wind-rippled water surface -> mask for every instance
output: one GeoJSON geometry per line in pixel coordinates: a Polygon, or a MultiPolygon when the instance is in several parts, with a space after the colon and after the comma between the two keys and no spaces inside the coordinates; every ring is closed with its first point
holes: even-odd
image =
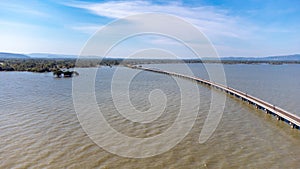
{"type": "MultiPolygon", "coordinates": [[[[199,144],[198,139],[210,106],[211,91],[223,95],[224,93],[199,85],[200,99],[200,110],[194,126],[188,135],[176,146],[165,153],[153,157],[142,159],[123,158],[105,151],[96,145],[85,133],[81,127],[74,110],[72,98],[72,79],[61,79],[53,78],[52,74],[43,74],[19,72],[0,72],[0,168],[297,168],[300,164],[300,130],[294,130],[284,123],[276,119],[233,97],[227,96],[226,104],[222,119],[217,129],[210,139],[203,144],[199,144]]],[[[148,97],[152,90],[159,89],[167,96],[167,107],[162,115],[151,124],[140,124],[121,117],[114,106],[110,93],[111,78],[114,72],[115,68],[102,67],[97,74],[95,90],[98,104],[107,120],[113,128],[131,137],[150,137],[164,132],[175,121],[180,105],[180,90],[173,78],[166,75],[144,72],[137,75],[130,86],[130,99],[135,108],[142,111],[148,110],[151,106],[148,97]]],[[[227,84],[232,87],[241,90],[279,106],[298,115],[300,111],[298,103],[300,94],[300,78],[296,75],[300,70],[300,65],[224,65],[227,78],[227,84]]],[[[208,78],[204,68],[201,64],[189,64],[192,69],[198,77],[208,78]]],[[[180,73],[180,64],[170,65],[144,65],[151,67],[158,67],[162,69],[177,69],[180,73]]],[[[122,71],[138,71],[126,68],[122,71]]],[[[193,110],[198,105],[190,105],[193,110]]],[[[123,81],[115,82],[122,86],[123,81]]],[[[125,102],[122,108],[127,109],[125,102]]],[[[185,83],[194,83],[189,80],[185,83]]]]}

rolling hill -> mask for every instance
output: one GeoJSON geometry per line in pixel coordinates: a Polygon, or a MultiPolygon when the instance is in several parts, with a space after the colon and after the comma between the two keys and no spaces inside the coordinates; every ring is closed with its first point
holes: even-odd
{"type": "MultiPolygon", "coordinates": [[[[27,59],[31,58],[33,59],[37,58],[42,59],[76,59],[77,55],[54,54],[46,53],[40,53],[22,54],[10,53],[0,52],[0,59],[7,59],[11,58],[16,59],[27,59]]],[[[300,54],[296,54],[292,55],[285,55],[277,56],[257,57],[222,57],[219,59],[226,61],[285,61],[289,62],[294,61],[300,61],[300,54]]],[[[203,58],[203,60],[207,60],[212,61],[217,59],[215,58],[203,58]]],[[[93,57],[90,58],[100,58],[95,56],[93,57]]],[[[144,59],[142,58],[136,58],[139,59],[144,59]]]]}
{"type": "Polygon", "coordinates": [[[11,53],[0,52],[0,58],[3,59],[9,59],[7,58],[16,59],[27,59],[31,57],[28,56],[23,54],[19,54],[11,53]]]}

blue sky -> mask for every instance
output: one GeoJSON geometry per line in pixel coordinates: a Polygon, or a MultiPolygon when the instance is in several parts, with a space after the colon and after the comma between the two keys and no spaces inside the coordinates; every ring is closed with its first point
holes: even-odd
{"type": "MultiPolygon", "coordinates": [[[[261,56],[280,55],[300,53],[300,1],[298,0],[226,0],[206,0],[172,1],[171,3],[162,1],[84,1],[34,0],[20,1],[13,0],[9,1],[0,1],[0,52],[28,53],[46,53],[69,54],[79,54],[88,39],[99,29],[109,23],[117,19],[134,14],[146,12],[154,12],[165,13],[177,16],[189,22],[194,25],[208,37],[217,50],[220,56],[261,56]]],[[[158,46],[165,45],[172,49],[172,44],[162,38],[153,40],[158,46]]],[[[136,43],[132,42],[125,47],[129,48],[136,43]]],[[[144,41],[147,47],[149,38],[145,38],[144,41]]],[[[121,49],[117,55],[122,55],[121,49]]],[[[139,42],[143,41],[139,38],[139,42]]]]}

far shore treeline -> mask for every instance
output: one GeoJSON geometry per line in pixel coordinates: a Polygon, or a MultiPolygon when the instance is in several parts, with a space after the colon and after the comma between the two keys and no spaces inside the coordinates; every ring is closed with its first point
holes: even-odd
{"type": "Polygon", "coordinates": [[[77,67],[94,67],[105,66],[122,65],[133,64],[131,65],[142,64],[151,64],[174,63],[212,63],[235,64],[272,64],[276,65],[285,64],[300,64],[300,61],[287,61],[265,60],[219,60],[211,59],[207,60],[191,59],[178,60],[170,59],[131,59],[107,58],[102,60],[93,58],[94,59],[79,59],[81,60],[71,59],[40,59],[24,58],[20,59],[0,58],[0,71],[21,71],[38,72],[42,73],[43,72],[55,72],[59,70],[67,69],[77,67]]]}

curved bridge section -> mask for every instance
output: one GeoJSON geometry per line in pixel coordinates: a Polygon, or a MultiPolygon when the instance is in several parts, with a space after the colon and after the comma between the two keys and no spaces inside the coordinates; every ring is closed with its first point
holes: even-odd
{"type": "Polygon", "coordinates": [[[235,89],[219,84],[206,80],[196,77],[181,74],[173,72],[166,71],[154,68],[147,68],[139,66],[126,65],[126,67],[147,71],[164,74],[170,75],[195,81],[215,88],[225,92],[238,98],[254,106],[258,109],[262,110],[268,114],[275,116],[277,120],[281,120],[287,123],[292,127],[290,128],[295,128],[300,129],[300,117],[297,116],[281,108],[275,106],[267,102],[255,97],[235,89]]]}

